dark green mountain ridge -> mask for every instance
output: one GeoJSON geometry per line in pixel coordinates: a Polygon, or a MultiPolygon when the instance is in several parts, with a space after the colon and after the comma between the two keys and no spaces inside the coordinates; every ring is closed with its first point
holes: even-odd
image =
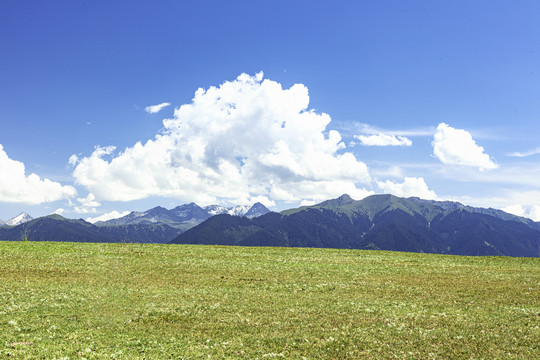
{"type": "Polygon", "coordinates": [[[0,240],[18,241],[25,238],[31,241],[54,241],[77,242],[117,242],[154,243],[167,243],[181,232],[180,231],[165,224],[141,224],[106,226],[97,226],[80,219],[68,219],[56,214],[35,219],[23,224],[11,227],[0,227],[0,240]]]}
{"type": "Polygon", "coordinates": [[[350,215],[357,214],[363,214],[367,215],[371,218],[382,211],[389,211],[399,209],[411,215],[416,213],[424,216],[426,220],[430,221],[439,214],[446,214],[459,209],[472,213],[488,215],[504,220],[514,221],[523,223],[532,228],[540,230],[540,223],[534,221],[530,219],[510,214],[498,209],[488,208],[478,208],[465,205],[458,202],[426,200],[417,197],[401,198],[388,194],[368,196],[362,200],[353,200],[349,195],[345,194],[338,198],[325,201],[315,205],[285,210],[280,213],[283,215],[290,215],[308,208],[333,210],[337,212],[350,215]]]}
{"type": "Polygon", "coordinates": [[[499,210],[475,208],[448,201],[443,202],[424,200],[417,198],[401,198],[391,195],[373,195],[357,201],[346,194],[336,199],[328,200],[316,205],[287,210],[280,213],[271,213],[252,219],[242,219],[224,215],[215,216],[178,236],[171,243],[268,246],[317,247],[388,250],[466,255],[540,256],[540,226],[532,220],[511,215],[499,210]]]}

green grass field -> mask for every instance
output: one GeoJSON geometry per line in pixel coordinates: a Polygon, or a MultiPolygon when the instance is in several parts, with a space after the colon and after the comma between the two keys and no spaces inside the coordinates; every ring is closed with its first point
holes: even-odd
{"type": "Polygon", "coordinates": [[[13,242],[0,242],[0,358],[29,359],[164,359],[250,358],[337,359],[540,359],[540,258],[466,257],[387,252],[322,249],[220,247],[204,246],[13,242]]]}

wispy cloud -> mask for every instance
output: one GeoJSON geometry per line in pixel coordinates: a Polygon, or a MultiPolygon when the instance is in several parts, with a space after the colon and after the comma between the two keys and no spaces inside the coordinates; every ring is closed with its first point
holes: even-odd
{"type": "Polygon", "coordinates": [[[412,146],[412,141],[406,137],[384,134],[377,134],[375,135],[355,135],[354,137],[359,140],[362,145],[367,146],[412,146]]]}
{"type": "Polygon", "coordinates": [[[152,114],[158,113],[160,111],[164,108],[171,105],[169,102],[165,102],[155,105],[146,106],[145,109],[146,112],[152,114]]]}
{"type": "Polygon", "coordinates": [[[524,152],[515,152],[507,154],[507,156],[514,157],[526,157],[538,154],[540,154],[540,147],[524,152]]]}
{"type": "Polygon", "coordinates": [[[405,136],[414,137],[429,136],[433,136],[436,131],[435,127],[427,127],[408,129],[397,129],[399,130],[386,129],[364,123],[355,123],[355,127],[357,132],[367,135],[375,135],[384,134],[392,136],[405,136]]]}

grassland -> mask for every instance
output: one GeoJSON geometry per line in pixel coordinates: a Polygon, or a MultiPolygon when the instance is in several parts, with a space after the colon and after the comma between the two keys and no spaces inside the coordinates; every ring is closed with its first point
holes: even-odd
{"type": "Polygon", "coordinates": [[[540,359],[540,258],[464,257],[386,252],[318,249],[252,248],[164,245],[0,242],[0,358],[33,359],[156,359],[179,358],[193,359],[220,358],[395,359],[540,359]]]}

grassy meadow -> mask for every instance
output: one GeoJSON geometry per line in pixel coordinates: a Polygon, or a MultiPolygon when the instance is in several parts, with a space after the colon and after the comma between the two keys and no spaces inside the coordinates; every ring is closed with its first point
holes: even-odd
{"type": "Polygon", "coordinates": [[[303,359],[540,359],[540,258],[465,257],[389,252],[325,249],[192,246],[176,245],[0,242],[0,359],[187,359],[230,358],[263,359],[282,358],[303,359]]]}

